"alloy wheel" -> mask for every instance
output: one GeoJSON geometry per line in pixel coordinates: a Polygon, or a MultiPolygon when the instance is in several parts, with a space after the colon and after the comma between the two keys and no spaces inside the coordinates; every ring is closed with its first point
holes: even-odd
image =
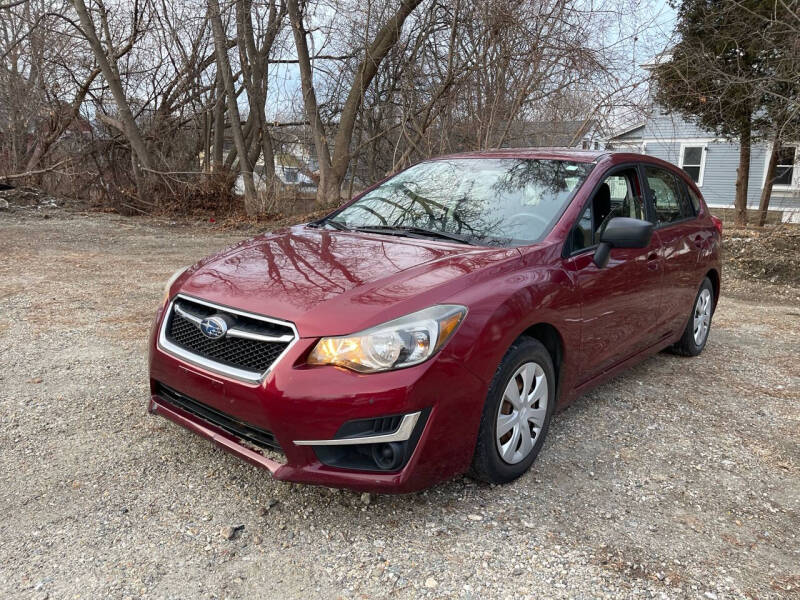
{"type": "Polygon", "coordinates": [[[711,316],[711,292],[707,289],[703,289],[700,293],[698,297],[694,312],[693,329],[694,340],[696,345],[701,346],[704,342],[708,334],[711,316]]]}
{"type": "Polygon", "coordinates": [[[502,460],[509,464],[519,463],[530,454],[545,422],[548,406],[548,382],[544,371],[540,365],[534,362],[527,362],[517,369],[506,385],[498,410],[496,421],[496,442],[498,451],[502,460]]]}

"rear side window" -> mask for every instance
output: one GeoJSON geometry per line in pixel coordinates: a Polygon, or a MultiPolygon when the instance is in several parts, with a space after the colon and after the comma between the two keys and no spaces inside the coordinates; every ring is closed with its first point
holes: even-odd
{"type": "Polygon", "coordinates": [[[690,186],[686,186],[693,209],[695,214],[699,214],[701,207],[700,200],[690,186]]]}
{"type": "Polygon", "coordinates": [[[645,174],[651,194],[656,215],[656,224],[661,225],[677,221],[694,216],[694,210],[687,195],[683,194],[674,175],[667,170],[651,166],[645,166],[645,174]]]}

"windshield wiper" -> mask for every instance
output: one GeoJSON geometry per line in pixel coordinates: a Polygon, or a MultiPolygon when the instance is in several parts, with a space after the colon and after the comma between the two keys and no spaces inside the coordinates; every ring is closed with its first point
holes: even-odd
{"type": "Polygon", "coordinates": [[[410,226],[389,226],[378,225],[374,226],[356,226],[352,228],[355,231],[370,233],[375,233],[391,235],[404,236],[429,237],[454,241],[470,245],[475,245],[476,241],[462,235],[410,226]]]}
{"type": "Polygon", "coordinates": [[[330,219],[320,219],[322,220],[313,221],[306,224],[307,227],[318,228],[326,226],[324,225],[329,225],[335,229],[344,231],[350,229],[343,223],[330,219]]]}
{"type": "Polygon", "coordinates": [[[323,225],[329,225],[335,229],[342,231],[350,230],[349,228],[342,222],[331,219],[327,219],[322,222],[323,225]]]}
{"type": "Polygon", "coordinates": [[[458,234],[435,230],[429,230],[417,227],[401,227],[402,230],[419,235],[433,237],[455,241],[466,244],[474,245],[477,243],[474,239],[458,234]]]}

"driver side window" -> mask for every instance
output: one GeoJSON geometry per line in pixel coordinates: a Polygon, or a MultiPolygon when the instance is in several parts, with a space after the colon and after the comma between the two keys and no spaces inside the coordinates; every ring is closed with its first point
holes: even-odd
{"type": "Polygon", "coordinates": [[[605,178],[603,182],[596,190],[591,200],[587,203],[581,216],[573,229],[571,236],[571,252],[575,252],[598,245],[601,232],[612,217],[627,217],[639,219],[644,219],[644,213],[639,182],[636,169],[630,168],[615,173],[605,178]]]}

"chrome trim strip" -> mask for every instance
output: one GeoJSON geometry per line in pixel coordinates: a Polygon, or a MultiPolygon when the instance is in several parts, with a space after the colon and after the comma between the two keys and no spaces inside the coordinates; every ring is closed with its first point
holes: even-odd
{"type": "MultiPolygon", "coordinates": [[[[249,332],[235,327],[227,330],[226,337],[233,337],[257,341],[284,343],[290,342],[296,338],[292,335],[273,336],[249,332]]],[[[195,315],[188,312],[176,304],[174,307],[174,312],[199,327],[203,320],[195,315]]],[[[267,322],[276,323],[287,326],[290,323],[283,323],[273,320],[269,320],[252,315],[228,309],[224,311],[246,316],[267,322]]],[[[209,303],[201,302],[197,302],[206,305],[211,306],[209,303]]]]}
{"type": "Polygon", "coordinates": [[[174,312],[181,316],[183,318],[193,323],[198,326],[199,326],[202,321],[202,319],[182,309],[179,305],[174,305],[174,312]]]}
{"type": "Polygon", "coordinates": [[[157,344],[158,349],[184,361],[212,372],[222,375],[247,383],[258,384],[262,382],[275,366],[289,351],[300,338],[296,328],[293,323],[239,310],[216,304],[190,296],[178,293],[170,302],[162,319],[157,344]],[[269,323],[276,324],[290,328],[294,336],[283,336],[266,340],[267,336],[260,337],[258,341],[289,341],[288,345],[264,373],[250,371],[225,365],[200,356],[170,342],[166,337],[166,328],[168,320],[174,309],[183,317],[199,325],[197,318],[174,306],[178,299],[183,299],[210,307],[225,312],[236,314],[269,323]]]}
{"type": "Polygon", "coordinates": [[[229,328],[226,333],[226,337],[233,337],[257,341],[272,342],[281,342],[285,343],[290,342],[295,338],[291,335],[276,336],[272,336],[254,333],[235,328],[229,328]]]}
{"type": "Polygon", "coordinates": [[[406,414],[395,432],[386,434],[348,438],[321,440],[297,440],[293,442],[296,446],[338,446],[371,443],[384,443],[405,441],[409,439],[422,412],[420,411],[414,413],[406,414]]]}
{"type": "Polygon", "coordinates": [[[173,298],[172,302],[179,299],[184,299],[188,301],[207,306],[214,309],[247,317],[266,322],[289,327],[296,333],[296,329],[293,323],[286,321],[262,315],[244,311],[227,306],[214,303],[184,294],[179,293],[173,298]]]}

